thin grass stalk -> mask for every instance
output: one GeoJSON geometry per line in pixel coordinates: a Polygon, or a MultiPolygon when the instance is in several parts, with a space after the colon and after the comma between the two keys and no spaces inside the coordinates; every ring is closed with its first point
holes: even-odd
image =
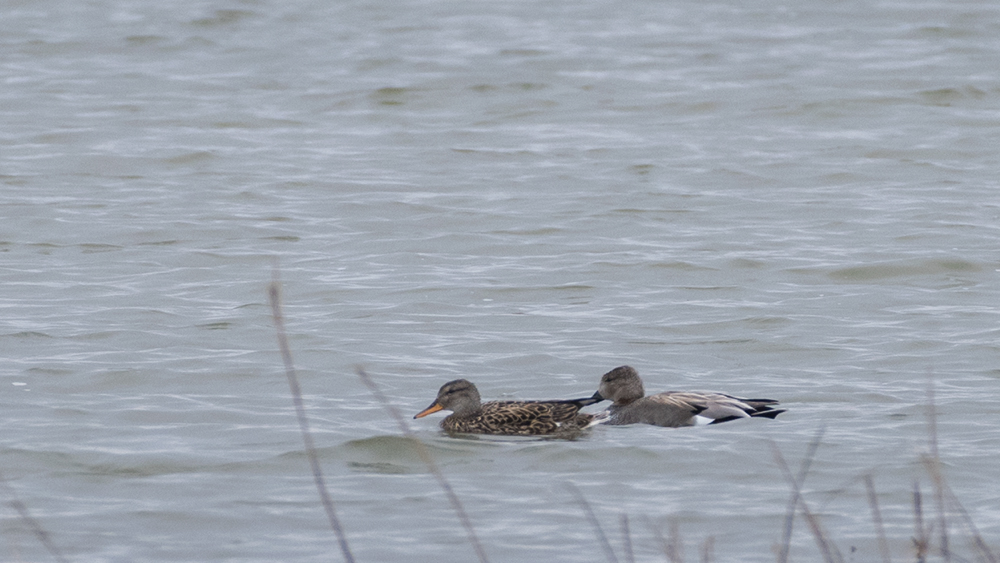
{"type": "Polygon", "coordinates": [[[670,551],[670,545],[663,533],[661,527],[655,523],[647,515],[646,520],[647,526],[655,537],[665,558],[668,563],[674,563],[670,551]]]}
{"type": "MultiPolygon", "coordinates": [[[[799,501],[799,492],[804,483],[810,467],[825,431],[825,427],[821,427],[807,448],[807,451],[800,465],[799,472],[795,479],[796,486],[793,487],[793,491],[787,507],[783,530],[782,540],[778,555],[778,563],[787,563],[790,549],[791,538],[794,525],[794,517],[799,501]]],[[[772,447],[776,449],[776,445],[772,441],[772,447]]]]}
{"type": "Polygon", "coordinates": [[[972,537],[972,543],[979,555],[979,560],[988,563],[998,563],[998,557],[992,551],[986,543],[968,513],[955,497],[954,501],[961,515],[966,524],[968,530],[972,537]]]}
{"type": "Polygon", "coordinates": [[[582,493],[575,485],[567,482],[565,485],[578,504],[581,506],[588,521],[597,534],[597,537],[607,560],[612,563],[618,563],[617,557],[592,508],[582,493]]]}
{"type": "MultiPolygon", "coordinates": [[[[942,478],[942,486],[947,499],[961,517],[967,531],[971,537],[971,542],[977,553],[977,560],[986,563],[998,563],[997,557],[990,549],[981,535],[973,520],[946,481],[942,478]]],[[[923,460],[929,471],[934,467],[937,467],[933,462],[925,457],[923,460]]]]}
{"type": "Polygon", "coordinates": [[[714,559],[714,548],[715,540],[714,536],[708,536],[703,543],[701,551],[701,563],[713,563],[714,559]]]}
{"type": "Polygon", "coordinates": [[[68,561],[52,540],[50,535],[30,513],[27,507],[17,496],[15,491],[9,484],[1,472],[0,474],[0,485],[3,489],[5,494],[8,498],[7,504],[13,508],[34,536],[35,536],[52,558],[61,563],[68,561]]]}
{"type": "Polygon", "coordinates": [[[671,555],[671,561],[678,563],[683,563],[683,556],[684,552],[682,539],[679,529],[679,521],[675,518],[670,519],[670,532],[669,547],[671,555]]]}
{"type": "Polygon", "coordinates": [[[968,513],[951,491],[949,487],[948,493],[962,518],[967,530],[972,537],[970,541],[977,553],[977,560],[983,563],[998,563],[998,559],[986,543],[968,513]]]}
{"type": "Polygon", "coordinates": [[[468,539],[481,562],[488,563],[488,557],[476,533],[471,521],[458,497],[424,444],[411,429],[399,409],[392,405],[374,381],[360,365],[356,370],[358,376],[396,422],[401,431],[414,445],[416,452],[445,493],[466,532],[468,539]]]}
{"type": "Polygon", "coordinates": [[[828,563],[843,563],[843,558],[839,551],[824,531],[819,520],[810,510],[808,504],[802,496],[800,487],[776,444],[772,441],[770,442],[776,462],[793,489],[793,496],[798,499],[797,503],[803,516],[808,524],[824,560],[828,563]]]}
{"type": "Polygon", "coordinates": [[[919,483],[915,482],[914,487],[913,502],[915,533],[913,540],[916,558],[917,563],[925,563],[930,544],[929,533],[924,524],[922,500],[922,496],[919,483]]]}
{"type": "Polygon", "coordinates": [[[354,563],[354,559],[349,547],[344,530],[337,516],[333,502],[328,492],[309,427],[301,390],[295,370],[284,324],[280,299],[280,285],[277,268],[275,268],[268,293],[272,311],[272,315],[290,389],[306,452],[314,478],[315,483],[330,524],[337,537],[344,559],[349,563],[354,563]]]}
{"type": "Polygon", "coordinates": [[[872,516],[878,538],[879,551],[885,563],[891,563],[891,555],[884,527],[876,492],[871,474],[865,474],[864,479],[869,504],[872,512],[872,516]]]}
{"type": "Polygon", "coordinates": [[[951,560],[944,493],[944,483],[941,466],[938,443],[938,437],[934,382],[932,376],[928,372],[927,403],[928,430],[931,465],[929,471],[934,489],[934,495],[937,512],[937,518],[940,536],[940,551],[943,558],[946,563],[951,560]]]}
{"type": "Polygon", "coordinates": [[[632,540],[631,539],[629,520],[627,513],[623,513],[621,516],[621,525],[623,546],[625,554],[625,558],[628,563],[635,563],[632,540]]]}

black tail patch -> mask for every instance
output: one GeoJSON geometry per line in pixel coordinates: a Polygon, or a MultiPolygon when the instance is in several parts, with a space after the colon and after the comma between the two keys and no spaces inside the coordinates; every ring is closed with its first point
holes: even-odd
{"type": "MultiPolygon", "coordinates": [[[[773,409],[765,407],[755,412],[750,413],[750,417],[758,417],[774,419],[779,415],[787,411],[784,409],[773,409]]],[[[716,419],[709,424],[716,424],[741,419],[746,417],[732,416],[716,419]]]]}

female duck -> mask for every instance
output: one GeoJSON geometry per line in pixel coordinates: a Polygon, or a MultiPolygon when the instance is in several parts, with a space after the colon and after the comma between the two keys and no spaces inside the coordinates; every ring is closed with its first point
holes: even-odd
{"type": "Polygon", "coordinates": [[[768,399],[745,399],[715,392],[665,392],[645,397],[643,384],[636,370],[629,366],[620,366],[602,376],[598,391],[591,399],[597,401],[610,400],[614,403],[609,409],[610,417],[606,424],[618,425],[642,423],[666,427],[692,426],[701,423],[719,423],[742,418],[757,417],[774,418],[786,410],[773,408],[779,401],[768,399]]]}
{"type": "Polygon", "coordinates": [[[499,401],[483,403],[474,384],[464,379],[459,379],[442,385],[434,403],[413,417],[420,418],[441,410],[450,410],[454,412],[441,422],[441,428],[450,433],[469,433],[514,436],[534,436],[574,434],[604,420],[600,416],[578,412],[582,407],[598,402],[592,398],[572,400],[536,401],[499,401]]]}

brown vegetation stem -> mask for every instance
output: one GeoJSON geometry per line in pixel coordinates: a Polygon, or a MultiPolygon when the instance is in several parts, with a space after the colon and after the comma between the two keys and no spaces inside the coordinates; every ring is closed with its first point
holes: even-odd
{"type": "Polygon", "coordinates": [[[633,548],[630,531],[629,518],[626,512],[621,515],[621,524],[624,550],[625,554],[625,558],[628,563],[635,563],[635,560],[633,548]]]}
{"type": "Polygon", "coordinates": [[[567,482],[566,487],[583,510],[588,521],[597,533],[598,539],[608,561],[612,563],[618,563],[618,560],[596,516],[587,500],[578,488],[571,483],[567,482]]]}
{"type": "Polygon", "coordinates": [[[871,474],[865,474],[864,480],[870,507],[872,512],[872,517],[877,531],[879,549],[884,563],[891,563],[891,556],[878,501],[873,480],[871,474]]]}
{"type": "Polygon", "coordinates": [[[36,537],[52,558],[60,562],[69,562],[57,547],[52,541],[48,533],[30,513],[27,507],[17,496],[14,490],[8,483],[4,476],[0,473],[0,485],[9,499],[8,504],[16,511],[23,522],[27,525],[29,529],[36,537]]]}
{"type": "Polygon", "coordinates": [[[670,551],[670,547],[669,543],[663,534],[661,527],[652,521],[652,519],[647,516],[645,519],[647,526],[651,531],[659,544],[662,551],[668,563],[674,563],[674,559],[670,551]]]}
{"type": "Polygon", "coordinates": [[[931,463],[929,465],[929,471],[934,488],[934,494],[937,511],[937,516],[940,535],[940,550],[945,563],[948,563],[951,559],[944,494],[944,483],[942,474],[938,444],[938,435],[934,383],[931,373],[929,371],[928,375],[927,398],[927,410],[929,442],[931,463]]]}
{"type": "Polygon", "coordinates": [[[473,528],[471,521],[458,497],[423,443],[410,428],[402,414],[388,399],[374,381],[360,365],[356,370],[358,376],[396,422],[401,431],[413,444],[418,455],[444,491],[452,507],[466,531],[469,541],[472,545],[481,563],[489,563],[487,555],[473,528]]]}
{"type": "Polygon", "coordinates": [[[290,389],[306,452],[321,500],[331,526],[336,535],[345,560],[349,563],[354,563],[354,559],[349,547],[344,530],[336,514],[333,502],[327,489],[310,430],[300,387],[295,370],[284,324],[280,299],[280,284],[277,267],[275,267],[268,294],[272,310],[272,315],[290,389]]]}
{"type": "Polygon", "coordinates": [[[669,543],[672,556],[672,561],[676,561],[678,563],[683,563],[683,557],[684,551],[683,544],[679,528],[679,521],[675,518],[670,519],[670,538],[669,543]]]}
{"type": "Polygon", "coordinates": [[[708,536],[704,542],[702,547],[701,558],[701,563],[712,563],[714,560],[714,548],[715,540],[714,536],[708,536]]]}
{"type": "MultiPolygon", "coordinates": [[[[968,512],[961,503],[948,484],[941,476],[941,483],[944,494],[961,517],[966,529],[972,537],[971,542],[978,552],[978,560],[985,563],[998,563],[997,557],[990,549],[986,543],[968,512]]],[[[932,460],[924,455],[923,461],[929,472],[935,472],[939,471],[939,466],[932,460]]]]}
{"type": "MultiPolygon", "coordinates": [[[[809,445],[793,484],[793,492],[788,504],[783,530],[782,540],[778,557],[778,563],[787,563],[790,549],[791,538],[794,525],[794,517],[799,501],[799,492],[804,482],[811,464],[825,431],[825,427],[821,427],[809,445]]],[[[772,442],[772,449],[780,455],[776,445],[772,442]]]]}
{"type": "Polygon", "coordinates": [[[928,532],[924,524],[922,496],[918,481],[914,483],[913,502],[915,534],[913,540],[916,553],[916,559],[917,563],[925,563],[929,544],[928,532]]]}
{"type": "MultiPolygon", "coordinates": [[[[800,486],[776,444],[771,442],[772,451],[776,461],[793,490],[793,497],[797,500],[797,504],[801,509],[802,514],[810,528],[819,549],[826,563],[843,563],[843,558],[839,551],[825,533],[818,518],[809,509],[808,504],[802,496],[800,486]]],[[[787,547],[782,552],[787,557],[787,547]]],[[[819,436],[813,442],[818,444],[819,436]]]]}

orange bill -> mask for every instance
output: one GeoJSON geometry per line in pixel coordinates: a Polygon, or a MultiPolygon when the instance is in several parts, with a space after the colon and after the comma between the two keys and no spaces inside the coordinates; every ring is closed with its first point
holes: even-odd
{"type": "Polygon", "coordinates": [[[415,419],[420,418],[439,411],[445,408],[436,402],[424,410],[414,416],[415,419]]]}

